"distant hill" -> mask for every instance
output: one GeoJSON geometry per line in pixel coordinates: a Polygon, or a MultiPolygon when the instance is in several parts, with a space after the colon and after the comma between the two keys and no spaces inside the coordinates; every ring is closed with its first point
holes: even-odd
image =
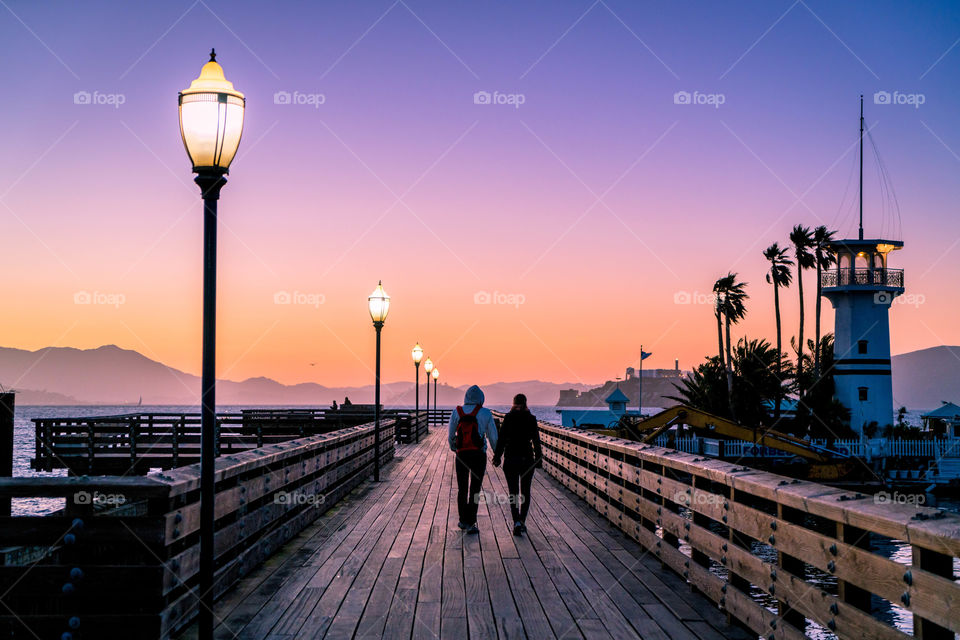
{"type": "Polygon", "coordinates": [[[940,406],[942,401],[960,402],[960,346],[938,346],[893,356],[892,361],[893,391],[895,408],[905,406],[910,409],[930,410],[940,406]]]}
{"type": "MultiPolygon", "coordinates": [[[[134,404],[142,397],[144,405],[199,405],[200,377],[164,365],[133,350],[107,345],[92,349],[78,349],[66,347],[50,347],[32,351],[0,347],[0,384],[18,389],[18,405],[111,404],[134,404]]],[[[346,395],[355,403],[373,402],[374,386],[329,387],[314,383],[286,385],[266,377],[256,377],[241,381],[218,380],[217,403],[223,405],[328,405],[335,400],[341,403],[346,395]]],[[[526,393],[530,404],[553,404],[561,389],[586,389],[592,385],[528,381],[527,382],[482,384],[489,404],[509,404],[517,391],[526,393]]],[[[410,381],[384,383],[381,388],[382,400],[385,405],[414,404],[414,389],[410,381]]],[[[466,388],[439,384],[439,404],[455,404],[461,402],[466,388]]],[[[421,403],[425,403],[425,382],[421,382],[421,403]]]]}

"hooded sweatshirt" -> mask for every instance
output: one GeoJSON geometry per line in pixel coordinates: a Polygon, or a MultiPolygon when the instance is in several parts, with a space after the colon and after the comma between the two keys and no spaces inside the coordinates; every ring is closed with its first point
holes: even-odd
{"type": "MultiPolygon", "coordinates": [[[[485,408],[481,408],[477,413],[477,417],[479,433],[483,446],[483,452],[487,451],[487,440],[492,448],[496,449],[497,439],[497,429],[491,412],[485,408]]],[[[474,384],[465,393],[464,402],[462,406],[464,413],[471,413],[476,406],[482,406],[485,398],[481,389],[474,384]]],[[[450,449],[456,453],[456,443],[455,439],[457,426],[459,422],[459,414],[454,410],[451,415],[448,427],[448,438],[450,449]]]]}

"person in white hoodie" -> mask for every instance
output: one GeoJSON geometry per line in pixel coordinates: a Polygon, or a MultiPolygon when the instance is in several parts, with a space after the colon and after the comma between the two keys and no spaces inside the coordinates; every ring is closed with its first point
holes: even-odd
{"type": "Polygon", "coordinates": [[[450,449],[456,453],[455,465],[458,488],[458,497],[459,527],[472,534],[480,533],[477,524],[478,503],[487,462],[487,441],[495,450],[497,442],[497,428],[491,412],[482,406],[485,398],[481,389],[474,384],[466,391],[463,405],[457,407],[451,415],[448,427],[448,437],[450,449]]]}

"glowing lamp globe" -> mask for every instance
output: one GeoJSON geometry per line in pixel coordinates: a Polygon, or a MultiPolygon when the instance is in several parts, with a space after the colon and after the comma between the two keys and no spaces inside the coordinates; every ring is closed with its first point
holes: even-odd
{"type": "Polygon", "coordinates": [[[419,364],[421,362],[423,355],[423,350],[421,346],[420,346],[418,342],[412,350],[411,355],[412,353],[412,358],[415,364],[419,364]]]}
{"type": "Polygon", "coordinates": [[[424,367],[425,370],[428,374],[433,370],[434,366],[432,361],[429,357],[425,362],[424,367]]]}
{"type": "Polygon", "coordinates": [[[438,379],[439,377],[439,372],[438,368],[433,368],[432,372],[432,376],[434,380],[438,379]]]}
{"type": "Polygon", "coordinates": [[[199,77],[191,82],[191,86],[179,93],[179,115],[182,138],[195,173],[208,172],[227,173],[239,146],[243,128],[245,101],[243,94],[235,90],[232,83],[226,80],[221,66],[215,60],[215,51],[211,50],[210,61],[203,65],[199,77]]]}
{"type": "Polygon", "coordinates": [[[369,297],[368,302],[369,311],[374,324],[377,325],[382,325],[385,321],[389,312],[390,298],[383,289],[381,281],[377,287],[369,297]]]}

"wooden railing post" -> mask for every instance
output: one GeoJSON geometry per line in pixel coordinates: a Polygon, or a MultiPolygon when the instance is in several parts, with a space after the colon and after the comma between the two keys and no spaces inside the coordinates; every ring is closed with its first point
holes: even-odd
{"type": "MultiPolygon", "coordinates": [[[[953,557],[913,545],[912,550],[913,566],[944,577],[952,581],[954,577],[953,572],[953,557]]],[[[920,640],[953,640],[955,636],[951,630],[918,616],[914,614],[914,637],[920,640]]],[[[905,592],[909,599],[910,585],[905,585],[905,592]]]]}
{"type": "MultiPolygon", "coordinates": [[[[748,594],[750,593],[750,581],[741,576],[728,567],[728,575],[727,579],[729,586],[741,592],[748,594]]],[[[751,541],[750,537],[736,530],[732,527],[728,527],[728,533],[729,545],[735,545],[750,552],[751,548],[751,541]]],[[[736,489],[730,487],[730,496],[724,507],[725,512],[729,512],[736,508],[736,489]]],[[[727,609],[727,621],[731,623],[736,622],[727,609]]],[[[726,610],[725,599],[721,604],[726,610]]]]}
{"type": "MultiPolygon", "coordinates": [[[[778,550],[777,554],[778,560],[778,566],[785,571],[805,581],[805,563],[801,560],[778,550]]],[[[802,632],[805,630],[806,622],[805,616],[791,607],[787,602],[778,598],[778,610],[783,620],[802,632]]],[[[804,514],[800,511],[790,508],[778,503],[777,507],[779,520],[802,525],[804,520],[804,514]]],[[[772,588],[777,582],[775,577],[771,577],[772,588]]],[[[771,532],[775,535],[775,531],[771,532]]]]}
{"type": "MultiPolygon", "coordinates": [[[[868,613],[871,609],[871,596],[870,592],[846,581],[838,579],[838,595],[842,601],[868,613]]],[[[837,538],[841,541],[866,550],[870,550],[869,532],[862,529],[841,523],[837,523],[837,538]]]]}

